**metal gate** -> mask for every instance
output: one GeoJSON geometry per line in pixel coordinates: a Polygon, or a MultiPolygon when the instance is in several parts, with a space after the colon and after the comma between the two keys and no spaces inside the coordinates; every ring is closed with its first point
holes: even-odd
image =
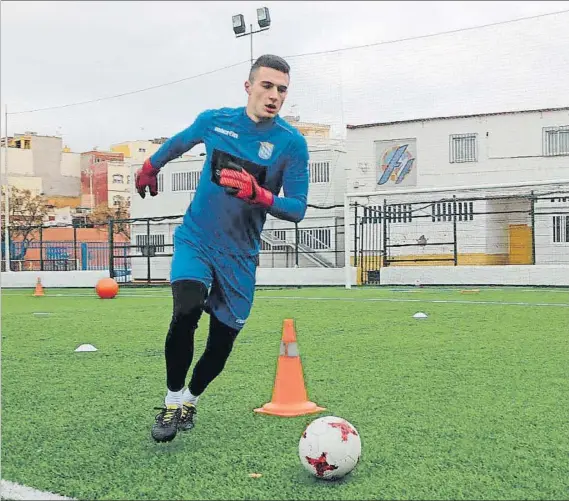
{"type": "Polygon", "coordinates": [[[356,204],[355,209],[354,242],[354,266],[356,267],[358,274],[357,280],[359,284],[366,285],[376,285],[380,284],[381,269],[384,255],[383,242],[386,240],[383,234],[385,229],[382,223],[382,216],[381,206],[364,206],[356,204]]]}
{"type": "Polygon", "coordinates": [[[451,262],[455,267],[458,263],[457,240],[457,218],[456,201],[449,202],[448,214],[436,215],[432,203],[424,204],[405,204],[361,205],[355,204],[354,252],[354,262],[358,272],[358,283],[362,285],[380,285],[382,268],[403,263],[411,263],[424,264],[430,262],[451,262]],[[418,226],[424,226],[426,221],[432,221],[436,219],[442,220],[445,231],[429,232],[416,238],[412,234],[417,231],[418,226]],[[437,248],[438,254],[429,255],[424,251],[437,248]]]}

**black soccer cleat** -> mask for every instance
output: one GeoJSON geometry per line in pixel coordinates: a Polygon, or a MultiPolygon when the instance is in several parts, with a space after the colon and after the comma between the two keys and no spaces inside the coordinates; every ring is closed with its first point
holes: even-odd
{"type": "Polygon", "coordinates": [[[195,425],[195,421],[194,423],[196,412],[197,414],[197,409],[195,405],[190,403],[184,403],[182,409],[181,416],[178,423],[178,430],[183,431],[191,430],[195,425]]]}
{"type": "Polygon", "coordinates": [[[162,411],[156,416],[154,424],[152,426],[151,434],[153,439],[158,442],[168,442],[174,439],[177,433],[179,421],[181,417],[182,409],[176,405],[170,405],[160,408],[156,408],[162,411]]]}

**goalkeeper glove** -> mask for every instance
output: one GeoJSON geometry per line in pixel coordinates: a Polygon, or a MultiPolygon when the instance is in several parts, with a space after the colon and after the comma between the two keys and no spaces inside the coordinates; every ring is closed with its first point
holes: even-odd
{"type": "Polygon", "coordinates": [[[147,187],[152,198],[158,194],[158,189],[157,176],[159,172],[159,169],[155,169],[151,164],[148,158],[144,163],[141,169],[138,170],[135,176],[135,186],[140,196],[144,199],[146,195],[146,189],[147,187]]]}
{"type": "Polygon", "coordinates": [[[221,186],[225,187],[227,192],[232,195],[249,203],[260,205],[267,208],[273,205],[274,197],[273,193],[266,189],[259,186],[254,176],[249,173],[232,162],[231,163],[233,168],[222,168],[220,172],[219,183],[221,186]]]}

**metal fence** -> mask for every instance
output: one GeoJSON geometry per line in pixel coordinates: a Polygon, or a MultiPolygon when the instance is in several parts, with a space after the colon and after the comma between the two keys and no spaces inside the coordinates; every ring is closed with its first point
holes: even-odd
{"type": "MultiPolygon", "coordinates": [[[[358,283],[375,284],[380,282],[381,269],[390,266],[431,266],[569,264],[569,193],[538,195],[524,193],[513,196],[482,197],[453,195],[449,197],[395,197],[390,200],[378,197],[351,203],[350,221],[352,241],[345,242],[344,206],[317,207],[310,206],[305,219],[299,225],[268,217],[262,235],[259,266],[265,268],[328,268],[345,266],[345,251],[350,253],[350,262],[358,269],[358,283]]],[[[167,217],[114,220],[98,227],[100,239],[86,238],[82,228],[70,228],[66,239],[49,237],[52,227],[34,227],[27,241],[15,240],[10,243],[11,269],[17,271],[109,270],[110,275],[122,283],[151,283],[168,281],[173,248],[173,231],[182,221],[181,215],[167,217]]]]}
{"type": "MultiPolygon", "coordinates": [[[[85,228],[71,225],[63,226],[33,226],[29,227],[13,226],[9,229],[12,236],[10,243],[10,271],[64,271],[87,270],[105,270],[109,268],[110,252],[110,242],[108,236],[108,224],[85,228]],[[85,231],[95,230],[96,234],[85,238],[85,231]],[[54,238],[54,234],[60,238],[54,238]]],[[[1,253],[2,257],[1,266],[2,271],[6,271],[5,248],[5,242],[3,238],[1,246],[1,253]]],[[[122,247],[125,253],[128,242],[115,242],[118,253],[122,247]]],[[[127,275],[129,270],[118,269],[117,273],[127,275]]]]}
{"type": "Polygon", "coordinates": [[[468,265],[481,266],[504,265],[569,265],[569,192],[559,192],[549,195],[521,194],[497,196],[424,196],[394,196],[389,200],[378,195],[365,202],[353,204],[352,241],[352,262],[358,271],[358,282],[364,284],[380,284],[381,269],[390,266],[455,266],[468,265]]]}
{"type": "MultiPolygon", "coordinates": [[[[315,267],[344,267],[344,233],[343,206],[329,206],[323,207],[311,205],[309,209],[310,213],[302,223],[296,224],[269,218],[261,235],[261,243],[259,257],[259,266],[264,268],[315,267]]],[[[174,231],[181,222],[183,215],[149,218],[135,218],[111,221],[111,226],[129,224],[131,239],[129,243],[120,246],[111,241],[111,258],[109,262],[110,275],[122,282],[136,282],[152,283],[168,281],[171,260],[173,253],[173,241],[174,231]],[[122,274],[117,271],[128,269],[130,274],[122,274]]]]}

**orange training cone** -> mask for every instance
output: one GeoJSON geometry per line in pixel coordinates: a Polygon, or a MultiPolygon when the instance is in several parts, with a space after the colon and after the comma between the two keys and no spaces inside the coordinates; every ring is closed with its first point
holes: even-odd
{"type": "Polygon", "coordinates": [[[285,319],[283,323],[283,329],[280,353],[278,360],[275,382],[271,402],[264,404],[261,408],[255,409],[255,412],[279,416],[290,417],[316,413],[326,409],[318,406],[313,402],[309,401],[305,387],[302,366],[299,354],[293,319],[285,319]]]}
{"type": "Polygon", "coordinates": [[[38,276],[37,281],[37,283],[35,289],[34,296],[44,296],[44,291],[43,287],[41,283],[41,280],[38,276]]]}

